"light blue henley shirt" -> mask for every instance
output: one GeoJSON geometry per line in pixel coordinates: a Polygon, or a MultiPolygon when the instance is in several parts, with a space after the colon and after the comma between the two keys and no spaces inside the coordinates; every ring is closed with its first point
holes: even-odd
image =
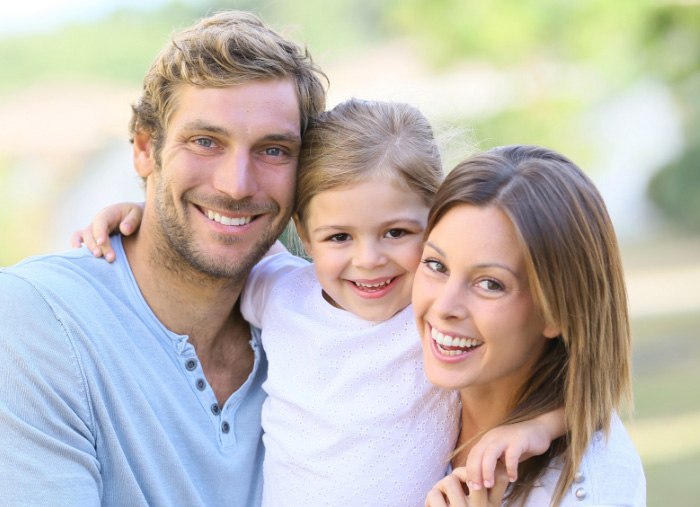
{"type": "Polygon", "coordinates": [[[159,322],[146,303],[129,268],[119,237],[112,238],[118,258],[113,264],[94,258],[84,249],[27,259],[18,265],[0,270],[0,387],[0,501],[1,505],[62,506],[257,506],[260,502],[263,452],[260,413],[264,395],[261,386],[268,367],[255,329],[251,343],[255,356],[254,370],[240,389],[220,408],[188,337],[171,333],[159,322]]]}

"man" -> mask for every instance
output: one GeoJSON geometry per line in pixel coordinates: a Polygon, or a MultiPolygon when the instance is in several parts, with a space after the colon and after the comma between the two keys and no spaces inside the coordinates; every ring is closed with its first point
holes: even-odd
{"type": "Polygon", "coordinates": [[[0,444],[3,453],[0,487],[3,505],[231,505],[252,506],[260,503],[262,448],[260,418],[266,363],[255,332],[243,319],[236,304],[248,273],[282,231],[290,217],[301,136],[309,118],[323,110],[325,95],[320,73],[305,51],[278,35],[249,13],[228,12],[215,15],[176,35],[156,59],[146,77],[142,96],[133,109],[131,131],[136,171],[145,179],[146,200],[142,225],[136,236],[114,241],[118,259],[111,265],[83,250],[34,258],[0,271],[0,354],[5,358],[0,385],[0,444]]]}

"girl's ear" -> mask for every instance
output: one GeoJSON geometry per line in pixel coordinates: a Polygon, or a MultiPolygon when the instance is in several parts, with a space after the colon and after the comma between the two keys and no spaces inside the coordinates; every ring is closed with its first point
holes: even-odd
{"type": "Polygon", "coordinates": [[[297,213],[294,213],[293,218],[295,225],[296,230],[304,248],[306,254],[309,258],[313,258],[313,255],[310,241],[309,240],[308,233],[304,225],[303,221],[297,213]]]}
{"type": "Polygon", "coordinates": [[[153,142],[151,136],[144,132],[139,131],[135,133],[133,143],[133,154],[134,164],[137,174],[143,178],[147,178],[153,171],[155,167],[155,162],[153,150],[153,142]]]}

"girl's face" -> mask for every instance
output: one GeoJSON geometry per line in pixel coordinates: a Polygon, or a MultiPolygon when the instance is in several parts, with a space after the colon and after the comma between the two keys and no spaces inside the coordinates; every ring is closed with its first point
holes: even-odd
{"type": "Polygon", "coordinates": [[[429,209],[417,193],[402,186],[390,178],[376,178],[370,180],[319,193],[310,200],[300,232],[306,251],[313,259],[317,276],[329,302],[366,320],[375,321],[387,320],[410,304],[413,277],[420,258],[423,234],[429,209]]]}
{"type": "Polygon", "coordinates": [[[536,363],[548,338],[558,336],[558,330],[553,326],[547,326],[534,304],[529,288],[523,250],[510,219],[499,208],[458,205],[447,212],[430,233],[424,249],[420,267],[416,273],[413,290],[414,312],[421,337],[426,375],[433,384],[447,388],[479,388],[479,393],[491,396],[510,396],[523,384],[536,363]]]}

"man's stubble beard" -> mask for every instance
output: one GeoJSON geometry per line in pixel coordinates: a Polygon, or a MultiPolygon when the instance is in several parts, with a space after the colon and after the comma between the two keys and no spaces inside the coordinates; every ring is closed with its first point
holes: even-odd
{"type": "MultiPolygon", "coordinates": [[[[155,194],[156,233],[162,237],[156,239],[156,261],[167,269],[183,277],[195,279],[207,278],[219,281],[227,280],[236,283],[244,282],[255,264],[261,259],[281,234],[289,221],[289,217],[276,224],[272,222],[263,235],[258,237],[248,250],[232,261],[230,257],[212,255],[202,251],[198,248],[192,232],[188,226],[187,216],[189,209],[187,205],[187,193],[181,197],[181,209],[186,211],[184,216],[178,216],[173,199],[164,186],[159,185],[155,194]]],[[[264,209],[273,216],[279,216],[280,208],[275,203],[271,203],[264,209]]],[[[241,242],[240,238],[227,236],[221,239],[222,243],[234,246],[241,242]]],[[[225,200],[228,202],[219,204],[218,208],[231,209],[233,200],[225,200]]],[[[251,209],[251,205],[242,200],[239,205],[240,210],[251,209]]]]}

